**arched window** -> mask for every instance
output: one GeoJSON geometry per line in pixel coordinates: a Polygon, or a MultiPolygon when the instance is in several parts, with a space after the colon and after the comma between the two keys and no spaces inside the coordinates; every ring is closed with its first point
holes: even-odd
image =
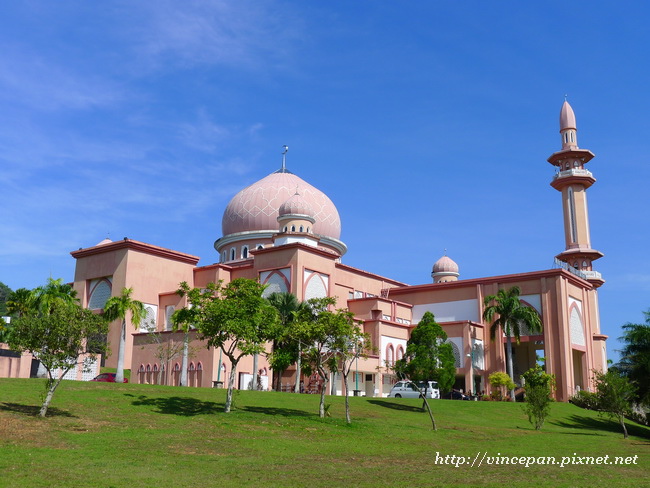
{"type": "Polygon", "coordinates": [[[460,369],[461,365],[461,359],[459,347],[453,342],[449,341],[447,343],[451,344],[452,350],[453,355],[455,360],[455,367],[460,369]]]}
{"type": "Polygon", "coordinates": [[[392,344],[387,345],[386,354],[386,366],[392,366],[394,363],[394,349],[392,344]]]}
{"type": "Polygon", "coordinates": [[[288,231],[288,227],[286,225],[284,228],[284,232],[287,232],[288,231]]]}
{"type": "Polygon", "coordinates": [[[138,383],[143,384],[144,384],[146,379],[145,376],[145,367],[142,363],[138,369],[138,383]]]}
{"type": "Polygon", "coordinates": [[[167,383],[166,373],[166,369],[164,364],[161,364],[160,375],[161,378],[160,383],[162,385],[166,385],[167,383]]]}
{"type": "Polygon", "coordinates": [[[165,309],[165,330],[170,331],[173,329],[173,325],[172,320],[171,318],[176,308],[172,305],[168,305],[165,309]]]}
{"type": "Polygon", "coordinates": [[[265,247],[261,244],[258,244],[256,248],[258,250],[260,250],[264,248],[265,247]]]}
{"type": "Polygon", "coordinates": [[[175,363],[173,370],[172,377],[172,385],[175,386],[179,386],[180,380],[180,365],[179,363],[175,363]]]}
{"type": "Polygon", "coordinates": [[[158,385],[156,384],[161,384],[160,381],[159,369],[157,364],[154,364],[152,369],[153,377],[153,381],[152,383],[158,385]]]}
{"type": "Polygon", "coordinates": [[[403,358],[404,354],[404,350],[402,346],[403,345],[398,345],[396,352],[396,356],[395,358],[396,360],[400,360],[403,358]]]}
{"type": "Polygon", "coordinates": [[[589,267],[587,266],[589,266],[587,261],[585,259],[582,264],[584,270],[585,269],[589,267]]]}
{"type": "Polygon", "coordinates": [[[202,375],[203,367],[201,362],[200,361],[197,365],[196,370],[196,385],[194,385],[198,387],[202,386],[202,375]]]}
{"type": "Polygon", "coordinates": [[[243,259],[247,259],[248,257],[248,246],[243,246],[242,249],[242,257],[243,259]]]}
{"type": "Polygon", "coordinates": [[[148,384],[152,384],[151,367],[150,363],[149,365],[148,363],[146,367],[145,379],[145,383],[148,384]]]}
{"type": "Polygon", "coordinates": [[[222,256],[222,262],[226,262],[227,260],[227,255],[226,251],[223,251],[222,256]]]}
{"type": "Polygon", "coordinates": [[[232,248],[230,254],[230,260],[235,260],[236,252],[235,248],[232,248]]]}
{"type": "Polygon", "coordinates": [[[95,285],[91,292],[89,301],[88,308],[92,310],[103,309],[108,299],[110,298],[112,290],[111,283],[106,279],[102,279],[95,285]]]}
{"type": "Polygon", "coordinates": [[[306,232],[309,233],[310,231],[310,227],[307,227],[306,232]]]}
{"type": "Polygon", "coordinates": [[[196,387],[195,381],[196,383],[196,370],[195,366],[193,362],[191,362],[188,369],[188,386],[192,387],[196,387]]]}
{"type": "Polygon", "coordinates": [[[299,231],[301,232],[305,231],[304,230],[303,226],[300,226],[299,231]]]}
{"type": "Polygon", "coordinates": [[[140,323],[139,328],[139,332],[154,332],[157,330],[156,319],[156,311],[153,306],[147,305],[145,307],[145,315],[140,323]]]}
{"type": "Polygon", "coordinates": [[[577,241],[576,216],[575,209],[574,195],[573,188],[569,186],[568,191],[568,197],[570,225],[571,234],[572,242],[576,243],[577,241]]]}
{"type": "Polygon", "coordinates": [[[291,231],[294,232],[295,232],[295,225],[292,225],[291,227],[291,231]]]}

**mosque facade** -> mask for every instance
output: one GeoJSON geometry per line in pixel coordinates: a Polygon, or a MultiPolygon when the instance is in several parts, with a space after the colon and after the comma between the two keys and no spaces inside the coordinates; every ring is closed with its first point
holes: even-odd
{"type": "MultiPolygon", "coordinates": [[[[433,313],[448,335],[456,359],[456,388],[473,392],[489,392],[488,374],[506,370],[505,335],[490,336],[490,325],[482,320],[484,298],[503,288],[520,287],[522,303],[535,309],[544,323],[541,334],[523,330],[519,344],[514,345],[514,377],[518,383],[520,375],[545,356],[547,371],[557,376],[557,400],[566,401],[579,389],[593,389],[592,371],[606,369],[606,336],[600,333],[597,289],[605,282],[592,265],[603,254],[591,248],[586,191],[596,181],[585,166],[594,156],[590,151],[578,148],[575,115],[569,103],[564,101],[560,116],[561,149],[551,155],[547,161],[558,169],[550,185],[561,193],[566,249],[556,256],[557,267],[547,270],[472,279],[461,279],[458,265],[449,256],[443,256],[432,266],[432,283],[411,285],[342,263],[347,247],[341,240],[341,220],[336,206],[325,194],[288,170],[284,158],[280,169],[237,193],[224,210],[221,236],[213,243],[220,262],[198,267],[199,257],[126,238],[119,241],[105,240],[92,247],[80,249],[71,253],[76,260],[74,286],[85,307],[100,311],[110,296],[119,295],[123,288],[133,288],[133,297],[145,304],[147,315],[140,328],[127,335],[125,368],[132,368],[132,381],[144,383],[178,384],[182,362],[179,352],[184,333],[172,331],[171,314],[186,303],[176,292],[181,281],[202,288],[211,282],[229,282],[237,278],[251,278],[267,285],[265,293],[292,292],[300,301],[318,297],[336,297],[338,308],[347,308],[360,320],[378,352],[360,361],[351,375],[351,388],[366,396],[386,396],[395,380],[391,365],[403,356],[410,333],[427,310],[433,313]]],[[[192,330],[187,373],[189,386],[210,387],[226,382],[231,366],[227,358],[214,349],[208,349],[192,330]]],[[[254,364],[252,356],[239,362],[236,387],[244,389],[251,386],[254,364]]],[[[269,389],[275,386],[269,365],[262,355],[257,361],[258,387],[269,389]]],[[[120,322],[111,324],[108,341],[114,353],[105,359],[106,366],[115,367],[120,322]]],[[[280,380],[283,389],[293,390],[297,372],[290,368],[280,380]]],[[[318,378],[304,377],[303,392],[319,391],[318,378]]],[[[343,394],[342,377],[333,374],[330,394],[343,394]]]]}

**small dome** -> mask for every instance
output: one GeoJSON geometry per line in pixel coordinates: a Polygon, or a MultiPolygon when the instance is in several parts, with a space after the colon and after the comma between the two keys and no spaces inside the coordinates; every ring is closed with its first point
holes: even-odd
{"type": "Polygon", "coordinates": [[[562,106],[560,116],[560,131],[568,129],[576,129],[576,120],[574,112],[572,108],[569,103],[565,100],[562,106]]]}
{"type": "Polygon", "coordinates": [[[279,209],[279,216],[296,215],[307,216],[313,218],[314,216],[314,212],[310,204],[297,192],[281,205],[279,209]]]}
{"type": "Polygon", "coordinates": [[[108,237],[104,239],[97,244],[95,245],[97,246],[112,243],[113,241],[109,238],[108,237]]]}
{"type": "Polygon", "coordinates": [[[433,273],[459,273],[459,268],[456,262],[455,262],[447,256],[445,255],[439,259],[433,266],[433,273]]]}

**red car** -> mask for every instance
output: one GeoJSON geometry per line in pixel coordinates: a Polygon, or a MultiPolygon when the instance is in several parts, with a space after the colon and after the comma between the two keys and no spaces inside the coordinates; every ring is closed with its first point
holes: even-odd
{"type": "MultiPolygon", "coordinates": [[[[102,373],[91,380],[91,381],[104,382],[115,382],[116,373],[102,373]]],[[[128,379],[124,377],[123,382],[124,383],[128,383],[128,379]]]]}

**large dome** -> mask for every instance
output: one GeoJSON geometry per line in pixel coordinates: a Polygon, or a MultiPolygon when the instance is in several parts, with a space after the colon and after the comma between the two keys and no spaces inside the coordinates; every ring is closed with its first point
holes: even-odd
{"type": "Polygon", "coordinates": [[[224,212],[222,222],[222,232],[224,237],[236,233],[256,231],[277,231],[278,227],[277,219],[280,207],[298,191],[300,195],[312,210],[312,215],[315,220],[313,233],[340,240],[341,226],[339,213],[331,200],[324,193],[303,180],[294,174],[287,171],[280,170],[269,175],[237,193],[228,204],[224,212]]]}

